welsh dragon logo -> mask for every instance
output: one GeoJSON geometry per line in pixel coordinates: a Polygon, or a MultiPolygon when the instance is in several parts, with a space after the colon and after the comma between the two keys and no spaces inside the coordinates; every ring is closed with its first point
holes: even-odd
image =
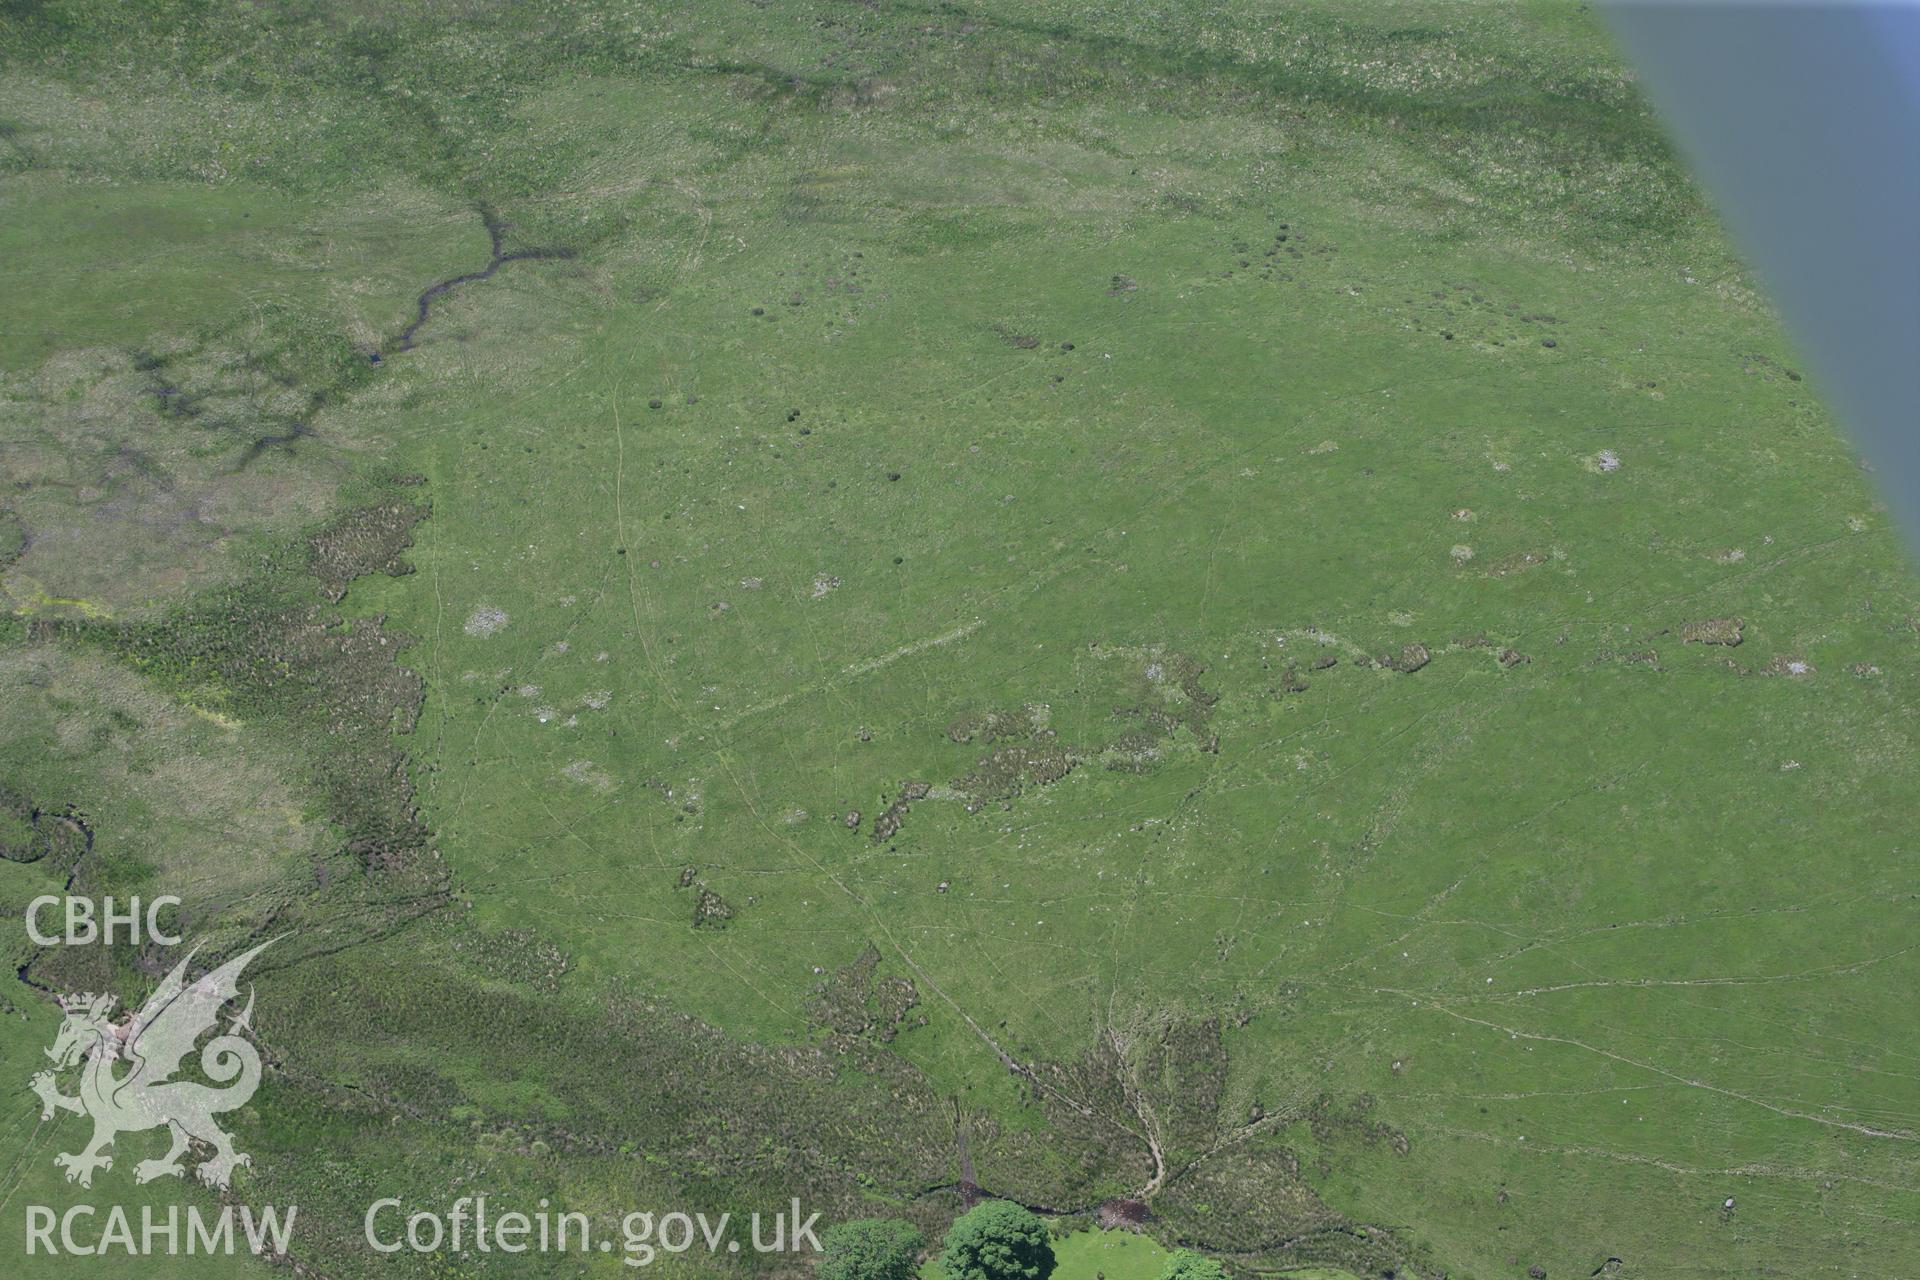
{"type": "Polygon", "coordinates": [[[240,973],[271,942],[262,944],[190,983],[184,977],[193,952],[175,966],[137,1013],[116,1022],[110,1017],[116,1000],[110,995],[82,994],[60,998],[65,1017],[54,1045],[46,1051],[56,1068],[36,1074],[30,1085],[41,1100],[43,1121],[63,1110],[92,1117],[95,1127],[91,1142],[78,1154],[57,1154],[54,1163],[66,1170],[67,1180],[89,1188],[95,1169],[111,1169],[113,1158],[105,1153],[119,1134],[166,1125],[173,1143],[164,1158],[141,1161],[134,1170],[137,1183],[185,1173],[183,1161],[192,1140],[209,1144],[215,1153],[196,1167],[198,1179],[212,1187],[227,1188],[236,1167],[252,1163],[212,1117],[245,1105],[261,1082],[261,1063],[256,1049],[241,1033],[249,1029],[254,997],[250,987],[246,1007],[203,1047],[199,1061],[205,1075],[225,1088],[173,1078],[201,1036],[214,1027],[221,1008],[237,996],[240,973]],[[56,1074],[83,1062],[77,1097],[58,1093],[56,1074]],[[115,1073],[121,1063],[130,1064],[124,1074],[115,1073]]]}

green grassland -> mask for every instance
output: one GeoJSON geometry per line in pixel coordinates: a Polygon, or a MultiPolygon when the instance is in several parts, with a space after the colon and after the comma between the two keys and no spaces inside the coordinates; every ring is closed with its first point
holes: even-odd
{"type": "MultiPolygon", "coordinates": [[[[1753,283],[1674,162],[1593,16],[1570,4],[775,4],[468,6],[440,16],[366,9],[23,6],[0,15],[0,245],[18,259],[0,303],[0,582],[10,615],[0,642],[0,781],[39,808],[84,810],[92,847],[0,866],[8,904],[55,886],[181,894],[214,946],[273,930],[256,1021],[273,1070],[235,1130],[255,1159],[237,1194],[302,1207],[294,1257],[329,1275],[628,1274],[616,1258],[378,1259],[358,1237],[370,1199],[550,1198],[610,1223],[635,1206],[899,1213],[937,1236],[969,1183],[1075,1222],[1115,1196],[1149,1201],[1148,1232],[1064,1237],[1062,1277],[1147,1275],[1174,1244],[1207,1249],[1244,1274],[1675,1277],[1910,1274],[1916,1259],[1913,820],[1920,594],[1895,532],[1753,283]]],[[[38,952],[14,938],[25,981],[144,992],[152,957],[38,952]]],[[[6,1231],[82,1122],[49,1122],[17,1091],[6,1231]]],[[[41,993],[15,984],[0,1053],[23,1080],[55,1022],[41,993]]],[[[662,1261],[661,1275],[778,1268],[737,1258],[662,1261]]]]}
{"type": "MultiPolygon", "coordinates": [[[[1110,1280],[1158,1280],[1170,1260],[1170,1251],[1157,1244],[1152,1238],[1125,1232],[1079,1231],[1054,1241],[1057,1280],[1094,1280],[1098,1275],[1110,1280]]],[[[1284,1271],[1285,1280],[1353,1280],[1349,1273],[1321,1268],[1284,1271]]],[[[923,1269],[924,1280],[940,1280],[943,1274],[937,1261],[929,1261],[923,1269]]]]}

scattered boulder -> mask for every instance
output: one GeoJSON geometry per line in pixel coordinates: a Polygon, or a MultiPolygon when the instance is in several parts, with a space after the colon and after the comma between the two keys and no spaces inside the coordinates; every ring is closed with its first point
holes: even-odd
{"type": "Polygon", "coordinates": [[[1145,729],[1134,729],[1121,734],[1104,750],[1105,767],[1111,771],[1135,774],[1145,774],[1153,771],[1162,759],[1159,735],[1145,729]]]}
{"type": "Polygon", "coordinates": [[[510,620],[507,611],[486,604],[480,604],[473,609],[463,626],[464,633],[470,636],[485,638],[493,635],[506,626],[510,620]]]}
{"type": "Polygon", "coordinates": [[[949,739],[957,743],[968,743],[978,740],[987,744],[1003,740],[1018,740],[1032,737],[1040,726],[1042,718],[1038,709],[1029,705],[1014,711],[992,711],[958,717],[949,724],[946,731],[949,739]]]}
{"type": "Polygon", "coordinates": [[[693,927],[697,929],[724,929],[736,913],[734,908],[716,892],[702,884],[696,899],[693,918],[693,927]]]}
{"type": "Polygon", "coordinates": [[[1012,800],[1030,788],[1051,785],[1067,775],[1080,762],[1076,755],[1052,741],[1004,746],[980,758],[972,771],[955,781],[954,787],[968,797],[968,812],[976,811],[983,802],[1012,800]]]}
{"type": "Polygon", "coordinates": [[[1099,1227],[1104,1230],[1122,1229],[1131,1230],[1140,1230],[1152,1215],[1146,1202],[1136,1199],[1116,1198],[1102,1203],[1097,1209],[1096,1220],[1099,1227]]]}
{"type": "Polygon", "coordinates": [[[1701,620],[1684,624],[1681,629],[1681,635],[1684,643],[1700,643],[1733,647],[1742,643],[1744,626],[1743,620],[1735,618],[1701,620]]]}
{"type": "Polygon", "coordinates": [[[901,827],[912,802],[923,799],[931,793],[932,787],[930,783],[910,780],[902,783],[900,794],[876,820],[872,834],[872,840],[881,841],[893,837],[901,827]]]}
{"type": "Polygon", "coordinates": [[[1397,658],[1382,658],[1381,664],[1401,673],[1411,674],[1429,664],[1432,655],[1425,645],[1418,643],[1405,645],[1397,658]]]}

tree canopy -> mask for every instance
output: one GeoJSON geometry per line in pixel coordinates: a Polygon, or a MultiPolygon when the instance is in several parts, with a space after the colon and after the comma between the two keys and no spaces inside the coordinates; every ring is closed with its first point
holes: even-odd
{"type": "Polygon", "coordinates": [[[1173,1254],[1159,1280],[1229,1280],[1228,1274],[1220,1262],[1192,1250],[1180,1249],[1173,1254]]]}
{"type": "Polygon", "coordinates": [[[1056,1266],[1045,1223],[1029,1210],[1006,1201],[985,1201],[957,1219],[947,1234],[940,1262],[946,1280],[1046,1280],[1056,1266]]]}
{"type": "Polygon", "coordinates": [[[926,1243],[921,1232],[909,1223],[898,1219],[863,1219],[837,1225],[824,1233],[821,1240],[822,1254],[816,1273],[817,1280],[913,1280],[917,1272],[918,1254],[926,1243]]]}

